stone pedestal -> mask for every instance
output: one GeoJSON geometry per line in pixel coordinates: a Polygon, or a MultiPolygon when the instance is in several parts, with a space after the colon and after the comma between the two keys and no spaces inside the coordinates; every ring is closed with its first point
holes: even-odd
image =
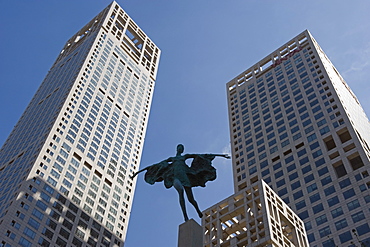
{"type": "Polygon", "coordinates": [[[202,228],[194,219],[190,219],[184,223],[179,226],[178,243],[178,247],[202,247],[203,241],[203,232],[202,228]]]}

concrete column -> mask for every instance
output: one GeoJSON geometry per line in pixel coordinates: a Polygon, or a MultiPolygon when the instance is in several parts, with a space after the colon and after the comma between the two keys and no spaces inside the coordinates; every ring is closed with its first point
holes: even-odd
{"type": "Polygon", "coordinates": [[[190,219],[184,223],[179,226],[178,243],[178,247],[202,247],[203,245],[203,232],[202,228],[194,219],[190,219]]]}

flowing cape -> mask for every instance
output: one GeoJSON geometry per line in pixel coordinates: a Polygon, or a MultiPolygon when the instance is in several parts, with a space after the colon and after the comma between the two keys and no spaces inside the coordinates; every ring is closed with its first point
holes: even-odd
{"type": "MultiPolygon", "coordinates": [[[[216,179],[216,170],[211,163],[216,156],[211,154],[197,154],[193,160],[190,167],[185,164],[186,168],[184,171],[185,174],[181,174],[187,177],[187,182],[182,184],[183,186],[190,187],[194,187],[198,186],[205,187],[205,183],[208,181],[212,181],[216,179]]],[[[175,178],[175,174],[174,167],[166,161],[161,162],[148,167],[144,178],[147,183],[152,184],[163,181],[166,188],[172,187],[175,178]]]]}

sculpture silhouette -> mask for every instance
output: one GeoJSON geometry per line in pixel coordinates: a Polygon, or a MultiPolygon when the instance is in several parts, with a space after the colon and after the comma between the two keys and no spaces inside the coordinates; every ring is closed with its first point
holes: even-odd
{"type": "Polygon", "coordinates": [[[203,216],[193,195],[192,188],[198,186],[205,187],[206,181],[212,181],[216,179],[216,169],[211,164],[212,160],[217,156],[227,158],[231,158],[226,154],[189,154],[181,155],[184,151],[184,146],[180,143],[177,147],[177,152],[175,157],[171,157],[156,164],[147,167],[133,174],[132,178],[143,171],[147,171],[144,178],[147,183],[152,184],[163,181],[166,188],[171,188],[173,185],[179,195],[179,200],[185,222],[189,219],[187,215],[185,204],[184,194],[184,190],[189,201],[195,208],[200,218],[203,216]],[[190,168],[185,162],[188,158],[193,158],[190,168]]]}

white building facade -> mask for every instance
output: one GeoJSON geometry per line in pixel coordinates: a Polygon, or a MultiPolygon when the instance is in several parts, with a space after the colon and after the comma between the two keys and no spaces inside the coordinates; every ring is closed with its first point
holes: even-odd
{"type": "Polygon", "coordinates": [[[260,180],[207,209],[203,211],[202,225],[204,229],[204,247],[232,247],[236,246],[241,247],[245,246],[252,247],[257,247],[261,246],[268,247],[307,247],[309,246],[303,222],[266,183],[260,180]]]}
{"type": "Polygon", "coordinates": [[[234,185],[236,193],[260,180],[264,180],[304,222],[310,246],[360,246],[364,244],[370,245],[370,126],[369,121],[356,97],[309,32],[305,31],[227,83],[229,118],[233,163],[234,185]]]}
{"type": "Polygon", "coordinates": [[[135,183],[128,175],[138,170],[144,142],[160,55],[160,50],[115,1],[113,2],[72,37],[65,45],[46,77],[0,151],[0,246],[123,246],[130,214],[135,183]]]}

